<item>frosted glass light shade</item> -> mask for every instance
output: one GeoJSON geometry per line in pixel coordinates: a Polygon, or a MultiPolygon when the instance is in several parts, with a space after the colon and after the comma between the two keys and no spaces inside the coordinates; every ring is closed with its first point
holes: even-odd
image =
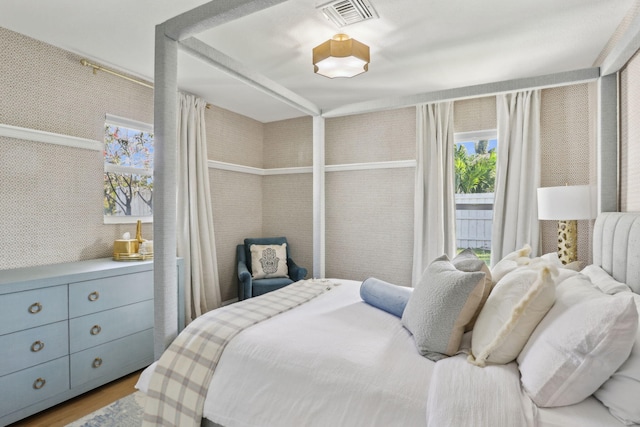
{"type": "Polygon", "coordinates": [[[582,220],[595,218],[595,206],[594,187],[587,185],[581,185],[577,186],[563,186],[538,188],[537,192],[538,200],[538,220],[582,220]]]}
{"type": "Polygon", "coordinates": [[[331,39],[314,48],[312,52],[313,56],[314,72],[329,78],[344,77],[352,77],[367,71],[370,58],[369,50],[368,46],[344,34],[337,34],[331,39]]]}

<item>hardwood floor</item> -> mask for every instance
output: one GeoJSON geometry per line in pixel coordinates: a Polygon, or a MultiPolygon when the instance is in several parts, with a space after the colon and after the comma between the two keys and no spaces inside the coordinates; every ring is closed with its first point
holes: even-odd
{"type": "Polygon", "coordinates": [[[62,403],[44,411],[10,425],[8,427],[28,426],[31,427],[62,427],[86,415],[111,403],[136,391],[134,387],[141,372],[140,370],[122,378],[114,381],[96,389],[62,403]]]}

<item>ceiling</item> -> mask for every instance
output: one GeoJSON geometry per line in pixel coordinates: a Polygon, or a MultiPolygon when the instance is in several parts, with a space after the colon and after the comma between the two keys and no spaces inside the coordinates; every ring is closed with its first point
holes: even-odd
{"type": "MultiPolygon", "coordinates": [[[[561,72],[592,67],[620,24],[636,12],[635,0],[370,0],[380,17],[339,29],[315,7],[326,0],[290,0],[260,12],[226,23],[197,35],[200,40],[310,101],[324,111],[348,104],[561,72]],[[311,49],[340,31],[370,46],[371,60],[368,72],[350,79],[329,79],[312,73],[311,49]]],[[[155,25],[207,2],[203,0],[1,0],[0,5],[0,26],[76,53],[94,62],[152,81],[153,73],[155,25]]],[[[268,122],[302,116],[301,112],[209,66],[186,53],[179,52],[178,85],[180,89],[199,95],[210,103],[264,122],[268,122]]]]}

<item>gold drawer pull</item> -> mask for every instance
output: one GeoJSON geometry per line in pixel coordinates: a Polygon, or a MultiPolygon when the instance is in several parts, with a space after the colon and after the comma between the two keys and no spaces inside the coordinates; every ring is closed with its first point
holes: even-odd
{"type": "Polygon", "coordinates": [[[98,291],[92,291],[88,296],[89,301],[93,302],[98,300],[100,295],[98,291]]]}
{"type": "Polygon", "coordinates": [[[31,305],[28,310],[30,314],[35,314],[39,313],[42,309],[43,308],[41,303],[37,302],[31,305]]]}
{"type": "Polygon", "coordinates": [[[33,386],[34,389],[38,390],[44,387],[46,383],[46,380],[42,378],[39,378],[34,381],[33,386]]]}
{"type": "Polygon", "coordinates": [[[102,365],[102,361],[103,362],[101,358],[97,357],[97,359],[96,357],[92,363],[92,367],[94,368],[98,368],[102,365]]]}
{"type": "Polygon", "coordinates": [[[44,342],[37,340],[31,346],[31,351],[34,352],[38,352],[42,350],[45,346],[44,342]]]}
{"type": "Polygon", "coordinates": [[[101,331],[101,327],[98,325],[94,325],[90,330],[91,335],[96,335],[100,333],[101,331]]]}

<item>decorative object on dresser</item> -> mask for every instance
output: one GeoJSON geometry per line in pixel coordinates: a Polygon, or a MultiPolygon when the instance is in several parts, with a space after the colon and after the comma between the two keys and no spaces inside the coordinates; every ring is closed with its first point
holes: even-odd
{"type": "MultiPolygon", "coordinates": [[[[0,381],[0,427],[9,424],[144,367],[153,362],[153,262],[121,263],[106,258],[60,264],[13,269],[0,272],[0,381]]],[[[182,262],[178,259],[178,271],[182,270],[182,262]]],[[[179,278],[178,291],[183,287],[179,278]]]]}
{"type": "Polygon", "coordinates": [[[138,219],[136,229],[136,238],[132,240],[129,232],[125,232],[121,239],[114,240],[113,253],[113,259],[117,261],[135,261],[148,260],[153,258],[153,241],[149,241],[142,238],[142,221],[138,219]]]}

